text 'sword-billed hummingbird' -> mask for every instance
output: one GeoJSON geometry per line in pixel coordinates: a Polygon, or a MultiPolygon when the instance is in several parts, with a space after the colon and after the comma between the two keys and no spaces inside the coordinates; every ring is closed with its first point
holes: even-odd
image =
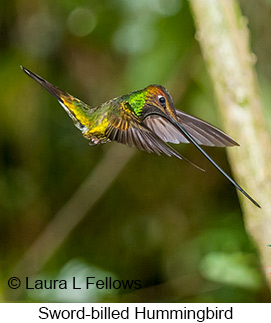
{"type": "Polygon", "coordinates": [[[85,138],[89,140],[92,145],[114,141],[152,153],[159,155],[164,154],[189,161],[167,143],[193,143],[209,161],[241,192],[253,203],[258,207],[261,206],[247,193],[213,161],[209,155],[199,145],[223,147],[228,146],[238,146],[238,143],[222,131],[202,120],[176,109],[171,96],[167,90],[161,85],[150,85],[143,89],[110,100],[96,107],[91,107],[80,100],[61,90],[40,77],[26,69],[21,67],[24,72],[36,81],[57,98],[58,101],[74,122],[75,126],[80,130],[85,138]]]}

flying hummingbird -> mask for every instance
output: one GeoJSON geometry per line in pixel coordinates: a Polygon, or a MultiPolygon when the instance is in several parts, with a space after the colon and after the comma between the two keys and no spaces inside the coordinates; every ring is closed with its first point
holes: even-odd
{"type": "Polygon", "coordinates": [[[63,91],[34,73],[21,66],[22,70],[46,89],[55,97],[74,122],[75,126],[80,130],[85,138],[89,140],[90,145],[94,145],[114,141],[152,153],[159,155],[164,154],[186,160],[197,168],[200,168],[189,161],[167,143],[192,143],[229,181],[253,203],[260,208],[260,205],[229,176],[222,170],[199,145],[222,147],[231,146],[239,146],[239,144],[224,132],[202,120],[176,109],[174,105],[173,100],[167,89],[160,85],[150,85],[145,88],[110,100],[96,107],[91,107],[82,101],[63,91]]]}

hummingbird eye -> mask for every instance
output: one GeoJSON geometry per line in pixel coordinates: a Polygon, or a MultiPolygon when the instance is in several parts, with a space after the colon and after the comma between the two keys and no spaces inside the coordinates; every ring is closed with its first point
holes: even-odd
{"type": "Polygon", "coordinates": [[[164,96],[158,95],[158,99],[160,104],[161,104],[162,108],[163,107],[167,106],[165,105],[166,101],[164,96]]]}

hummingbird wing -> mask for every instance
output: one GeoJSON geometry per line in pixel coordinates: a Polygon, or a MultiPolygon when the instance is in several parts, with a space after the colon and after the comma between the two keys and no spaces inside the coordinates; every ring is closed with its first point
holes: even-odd
{"type": "Polygon", "coordinates": [[[160,155],[164,154],[168,156],[174,156],[180,159],[182,159],[193,165],[195,167],[203,171],[205,171],[187,159],[160,138],[150,129],[145,125],[141,123],[137,116],[133,113],[122,110],[121,115],[114,114],[110,119],[110,123],[107,128],[105,134],[108,139],[112,141],[116,141],[120,143],[125,144],[131,147],[135,147],[141,150],[145,151],[149,153],[154,153],[160,155]]]}
{"type": "Polygon", "coordinates": [[[255,205],[260,208],[262,207],[236,182],[226,173],[224,171],[207,153],[203,150],[195,140],[184,127],[171,117],[170,117],[166,115],[164,117],[168,119],[169,122],[172,122],[173,125],[180,130],[180,131],[188,141],[192,143],[208,160],[212,163],[214,167],[218,169],[237,189],[243,194],[255,205]]]}
{"type": "MultiPolygon", "coordinates": [[[[219,129],[204,121],[191,115],[185,113],[179,110],[176,110],[177,120],[182,126],[194,139],[199,145],[222,147],[229,146],[240,146],[237,142],[225,133],[219,129]]],[[[189,140],[179,131],[169,121],[162,117],[155,115],[151,115],[144,120],[145,124],[159,137],[163,140],[167,142],[178,143],[189,143],[189,140]]]]}

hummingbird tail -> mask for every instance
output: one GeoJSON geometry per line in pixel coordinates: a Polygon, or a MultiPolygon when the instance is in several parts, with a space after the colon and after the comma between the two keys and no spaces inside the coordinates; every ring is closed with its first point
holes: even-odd
{"type": "Polygon", "coordinates": [[[50,93],[55,97],[58,99],[56,100],[63,102],[62,98],[65,97],[69,96],[70,95],[60,89],[56,86],[53,85],[49,82],[43,79],[43,78],[36,74],[30,71],[22,66],[20,66],[23,71],[29,76],[36,81],[50,93]]]}
{"type": "Polygon", "coordinates": [[[71,118],[74,122],[75,125],[80,131],[85,132],[87,128],[83,123],[81,119],[86,120],[82,111],[90,108],[85,103],[58,88],[58,87],[45,80],[38,75],[21,66],[21,69],[29,76],[36,81],[57,99],[60,104],[71,118]]]}

